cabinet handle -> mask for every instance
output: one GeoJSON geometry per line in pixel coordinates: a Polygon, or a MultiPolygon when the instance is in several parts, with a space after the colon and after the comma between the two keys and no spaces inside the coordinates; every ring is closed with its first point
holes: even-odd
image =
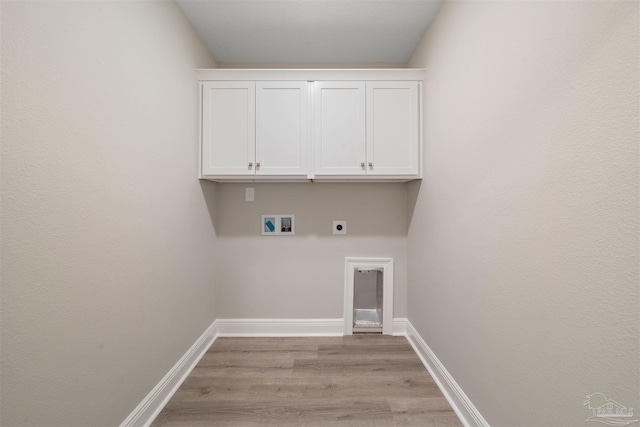
{"type": "Polygon", "coordinates": [[[260,167],[260,162],[257,162],[256,165],[256,169],[259,169],[260,167]]]}
{"type": "Polygon", "coordinates": [[[365,169],[365,164],[363,161],[361,164],[361,168],[364,169],[365,169]]]}
{"type": "Polygon", "coordinates": [[[368,164],[370,169],[373,169],[373,165],[372,162],[369,162],[368,164]]]}
{"type": "Polygon", "coordinates": [[[252,169],[253,165],[253,162],[249,162],[248,167],[250,169],[252,169]]]}

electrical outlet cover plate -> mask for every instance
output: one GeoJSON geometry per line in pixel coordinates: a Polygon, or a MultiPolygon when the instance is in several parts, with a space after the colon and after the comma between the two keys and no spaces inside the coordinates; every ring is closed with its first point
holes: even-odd
{"type": "Polygon", "coordinates": [[[255,199],[255,192],[253,187],[246,187],[245,190],[245,201],[249,202],[253,202],[255,199]]]}
{"type": "Polygon", "coordinates": [[[347,234],[347,225],[346,221],[333,221],[333,234],[339,234],[343,235],[347,234]]]}

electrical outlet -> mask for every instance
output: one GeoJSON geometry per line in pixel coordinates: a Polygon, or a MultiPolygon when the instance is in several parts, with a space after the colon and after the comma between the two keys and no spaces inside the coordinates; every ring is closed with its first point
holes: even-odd
{"type": "Polygon", "coordinates": [[[347,234],[347,225],[346,221],[333,221],[333,234],[340,234],[344,235],[347,234]]]}
{"type": "Polygon", "coordinates": [[[245,189],[245,201],[254,201],[255,191],[254,193],[254,188],[248,187],[246,188],[245,189]]]}

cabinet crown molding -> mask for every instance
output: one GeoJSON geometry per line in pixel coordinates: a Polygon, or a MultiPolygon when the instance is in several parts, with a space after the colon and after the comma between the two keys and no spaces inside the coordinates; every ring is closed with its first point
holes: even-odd
{"type": "Polygon", "coordinates": [[[197,69],[198,81],[240,81],[244,80],[249,81],[295,81],[360,81],[365,80],[386,81],[423,81],[425,76],[425,69],[391,69],[197,69]]]}

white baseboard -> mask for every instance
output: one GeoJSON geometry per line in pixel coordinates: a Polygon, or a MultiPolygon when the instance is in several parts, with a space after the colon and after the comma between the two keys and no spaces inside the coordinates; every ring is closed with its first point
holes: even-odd
{"type": "MultiPolygon", "coordinates": [[[[333,319],[220,319],[216,320],[217,332],[217,337],[299,337],[322,336],[342,336],[344,333],[344,319],[340,318],[333,319]]],[[[392,335],[406,335],[406,330],[407,318],[393,318],[392,335]]]]}
{"type": "Polygon", "coordinates": [[[423,363],[458,416],[463,424],[468,427],[474,426],[487,427],[490,426],[444,366],[429,347],[410,322],[406,320],[406,336],[423,363]]]}
{"type": "Polygon", "coordinates": [[[392,335],[397,336],[406,336],[407,334],[407,329],[408,319],[406,318],[394,318],[393,320],[392,335]]]}
{"type": "Polygon", "coordinates": [[[343,336],[344,321],[340,318],[336,319],[220,319],[216,320],[217,334],[218,337],[299,337],[322,336],[343,336]]]}
{"type": "Polygon", "coordinates": [[[149,426],[203,356],[217,337],[216,330],[216,322],[213,322],[162,379],[140,403],[121,424],[120,427],[128,427],[149,426]]]}

